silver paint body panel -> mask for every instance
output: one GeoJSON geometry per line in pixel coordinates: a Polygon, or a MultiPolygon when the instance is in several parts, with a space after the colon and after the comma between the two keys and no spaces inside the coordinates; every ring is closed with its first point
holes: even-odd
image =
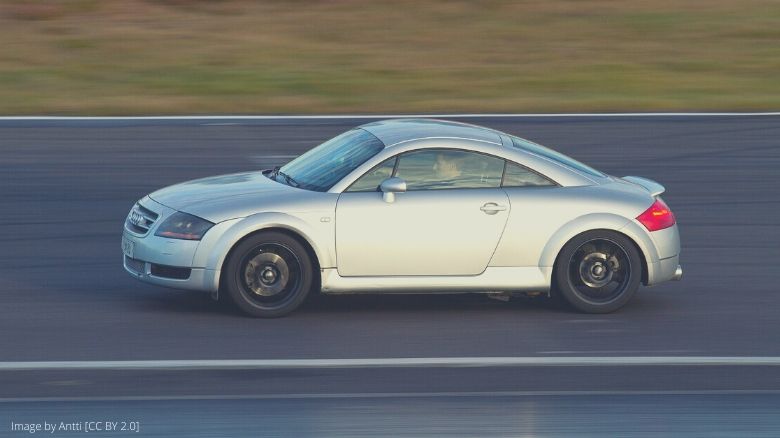
{"type": "Polygon", "coordinates": [[[486,269],[500,240],[510,212],[508,196],[500,189],[457,189],[453,190],[428,190],[399,193],[393,203],[384,202],[380,193],[341,193],[336,210],[336,242],[338,273],[343,276],[385,276],[478,275],[486,269]],[[486,214],[479,208],[488,203],[504,206],[508,209],[493,215],[486,214]]]}
{"type": "Polygon", "coordinates": [[[563,245],[575,235],[597,228],[621,232],[634,241],[646,262],[647,285],[675,279],[679,266],[680,240],[677,226],[650,233],[635,218],[655,202],[650,190],[658,190],[659,184],[642,178],[630,182],[612,177],[595,177],[537,155],[512,147],[508,136],[494,130],[450,122],[399,120],[373,123],[362,126],[386,144],[385,148],[334,185],[327,193],[294,188],[271,180],[259,171],[200,179],[161,189],[140,200],[139,204],[160,216],[145,236],[124,229],[124,237],[134,245],[134,258],[144,263],[144,272],[135,271],[125,263],[125,269],[140,280],[169,287],[217,293],[223,264],[231,248],[248,234],[267,229],[282,229],[301,237],[311,248],[321,270],[321,289],[326,293],[392,292],[396,293],[445,292],[549,291],[555,260],[563,245]],[[554,187],[534,187],[416,191],[397,193],[393,203],[384,202],[380,192],[344,192],[356,179],[386,159],[408,151],[430,148],[448,148],[474,151],[510,160],[539,172],[559,184],[554,187]],[[215,223],[201,241],[187,241],[154,236],[157,227],[175,211],[183,211],[215,223]],[[148,271],[151,263],[192,269],[189,279],[181,280],[157,277],[148,271]],[[507,208],[489,215],[479,208],[491,202],[507,208]]]}

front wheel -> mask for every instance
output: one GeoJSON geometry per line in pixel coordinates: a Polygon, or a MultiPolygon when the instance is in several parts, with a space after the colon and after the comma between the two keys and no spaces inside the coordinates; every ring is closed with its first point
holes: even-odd
{"type": "Polygon", "coordinates": [[[312,262],[305,248],[295,239],[285,234],[270,231],[256,234],[239,243],[232,251],[225,265],[225,281],[224,286],[231,299],[239,309],[250,316],[261,317],[277,317],[286,315],[296,309],[305,299],[312,286],[312,262]]]}
{"type": "Polygon", "coordinates": [[[578,310],[588,313],[607,313],[615,311],[627,304],[639,287],[642,269],[640,256],[632,241],[621,234],[607,230],[596,230],[583,233],[570,240],[562,249],[555,264],[554,285],[558,293],[572,306],[578,310]]]}

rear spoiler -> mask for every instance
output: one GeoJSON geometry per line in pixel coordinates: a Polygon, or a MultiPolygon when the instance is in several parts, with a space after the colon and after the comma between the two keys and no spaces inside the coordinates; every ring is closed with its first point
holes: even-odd
{"type": "Polygon", "coordinates": [[[651,196],[655,197],[665,192],[665,187],[658,183],[652,180],[645,178],[634,176],[625,176],[620,179],[638,185],[647,190],[651,195],[651,196]]]}

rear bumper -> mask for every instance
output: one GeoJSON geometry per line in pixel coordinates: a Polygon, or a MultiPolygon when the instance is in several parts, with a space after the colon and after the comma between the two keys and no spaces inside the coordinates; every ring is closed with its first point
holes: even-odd
{"type": "Polygon", "coordinates": [[[672,280],[680,280],[682,276],[682,269],[680,265],[680,237],[677,225],[658,231],[650,232],[636,220],[634,220],[621,230],[626,233],[635,240],[643,254],[646,262],[646,278],[643,278],[643,283],[648,286],[672,280]]]}
{"type": "Polygon", "coordinates": [[[681,279],[682,275],[682,269],[679,260],[679,254],[671,257],[659,260],[648,264],[648,280],[647,285],[651,285],[667,281],[673,280],[677,281],[681,279]]]}
{"type": "Polygon", "coordinates": [[[679,262],[680,244],[679,230],[676,224],[674,226],[658,231],[648,233],[651,238],[656,250],[657,259],[648,264],[648,285],[650,285],[672,280],[680,280],[682,275],[682,269],[679,262]]]}

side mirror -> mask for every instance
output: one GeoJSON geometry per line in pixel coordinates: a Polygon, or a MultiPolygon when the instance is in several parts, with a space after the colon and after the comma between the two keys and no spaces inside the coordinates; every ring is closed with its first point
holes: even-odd
{"type": "Polygon", "coordinates": [[[383,200],[388,203],[393,203],[395,200],[395,194],[404,192],[407,190],[407,186],[405,180],[396,177],[392,177],[384,180],[379,186],[380,190],[383,194],[383,200]]]}

